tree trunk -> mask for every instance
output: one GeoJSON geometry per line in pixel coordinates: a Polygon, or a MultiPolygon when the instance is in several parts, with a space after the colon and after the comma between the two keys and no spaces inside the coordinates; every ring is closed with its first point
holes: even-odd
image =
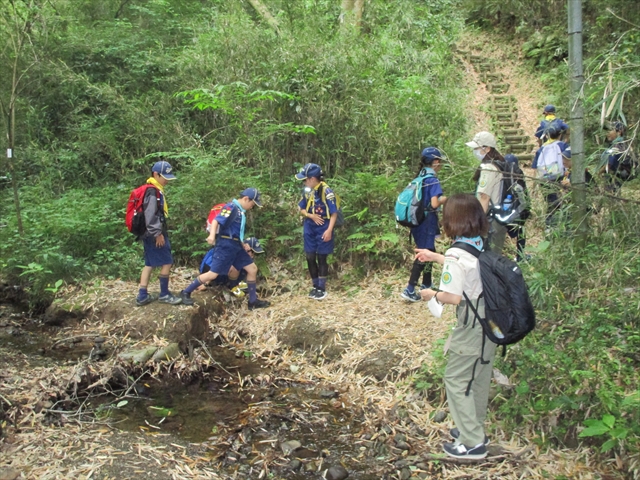
{"type": "Polygon", "coordinates": [[[279,25],[276,19],[271,14],[265,5],[259,0],[248,0],[249,2],[260,16],[264,19],[277,34],[280,35],[279,25]]]}
{"type": "MultiPolygon", "coordinates": [[[[13,158],[14,152],[15,124],[15,100],[13,97],[9,106],[8,131],[9,148],[7,154],[7,160],[8,168],[10,173],[17,221],[18,231],[21,236],[24,235],[24,231],[21,213],[21,207],[19,195],[19,191],[14,166],[15,159],[13,158]]],[[[14,92],[17,87],[14,82],[13,88],[14,92]]],[[[12,98],[14,95],[12,91],[12,98]]]]}
{"type": "Polygon", "coordinates": [[[572,195],[574,211],[573,220],[576,231],[576,246],[581,247],[586,246],[587,236],[586,193],[585,178],[584,133],[584,119],[583,96],[582,92],[584,81],[582,55],[582,0],[569,0],[568,7],[569,62],[570,76],[570,87],[572,106],[570,117],[572,164],[571,173],[572,195]]]}
{"type": "Polygon", "coordinates": [[[365,0],[342,0],[341,7],[342,12],[340,18],[341,23],[345,26],[354,26],[359,29],[361,25],[362,16],[363,16],[365,0]]]}

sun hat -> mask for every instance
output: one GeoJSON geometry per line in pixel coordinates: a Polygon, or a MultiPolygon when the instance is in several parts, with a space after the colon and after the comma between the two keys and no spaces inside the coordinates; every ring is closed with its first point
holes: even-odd
{"type": "Polygon", "coordinates": [[[471,142],[467,142],[466,145],[474,149],[482,147],[488,147],[497,148],[496,140],[494,135],[485,131],[483,131],[476,134],[471,142]]]}

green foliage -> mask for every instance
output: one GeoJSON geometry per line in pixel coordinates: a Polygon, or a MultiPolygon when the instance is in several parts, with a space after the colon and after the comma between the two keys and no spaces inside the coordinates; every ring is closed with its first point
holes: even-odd
{"type": "Polygon", "coordinates": [[[529,59],[532,67],[545,67],[551,64],[558,62],[567,57],[568,53],[568,49],[565,35],[561,34],[551,27],[545,27],[540,31],[534,32],[527,41],[523,44],[522,49],[525,55],[525,58],[529,59]]]}
{"type": "Polygon", "coordinates": [[[605,414],[601,420],[593,419],[584,421],[585,429],[580,432],[579,437],[583,438],[588,437],[602,437],[609,438],[602,445],[600,449],[601,453],[607,452],[613,448],[621,446],[624,440],[630,432],[629,428],[619,427],[615,427],[616,419],[613,415],[605,414]]]}

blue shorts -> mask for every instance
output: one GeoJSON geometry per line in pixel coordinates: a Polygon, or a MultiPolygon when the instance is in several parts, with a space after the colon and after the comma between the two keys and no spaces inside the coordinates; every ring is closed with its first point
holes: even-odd
{"type": "Polygon", "coordinates": [[[411,229],[411,234],[414,240],[416,248],[435,250],[435,239],[440,233],[437,214],[435,213],[428,213],[424,221],[419,225],[411,229]]]}
{"type": "Polygon", "coordinates": [[[171,246],[167,235],[165,235],[165,245],[161,248],[156,247],[156,238],[151,236],[146,236],[143,238],[143,242],[145,266],[152,267],[156,267],[173,264],[173,260],[171,252],[171,246]]]}
{"type": "Polygon", "coordinates": [[[334,250],[335,228],[332,237],[330,241],[326,242],[322,241],[322,236],[328,228],[329,222],[327,219],[323,225],[317,225],[310,220],[305,220],[303,229],[304,245],[304,249],[305,253],[328,254],[332,254],[334,250]]]}
{"type": "Polygon", "coordinates": [[[222,238],[218,238],[210,265],[211,271],[220,275],[227,275],[231,266],[233,266],[239,271],[249,265],[253,264],[254,260],[250,256],[244,249],[243,245],[239,241],[222,238]]]}
{"type": "MultiPolygon", "coordinates": [[[[200,268],[200,274],[205,273],[211,270],[211,266],[213,262],[213,256],[215,252],[215,247],[207,252],[201,263],[200,268]]],[[[237,266],[234,262],[233,267],[240,272],[240,277],[246,276],[246,272],[242,267],[238,268],[238,264],[237,266]]],[[[219,274],[214,282],[216,282],[223,277],[223,274],[219,274]]],[[[239,265],[240,261],[245,259],[240,259],[236,261],[239,265]]],[[[224,279],[227,279],[227,274],[225,272],[224,279]]]]}

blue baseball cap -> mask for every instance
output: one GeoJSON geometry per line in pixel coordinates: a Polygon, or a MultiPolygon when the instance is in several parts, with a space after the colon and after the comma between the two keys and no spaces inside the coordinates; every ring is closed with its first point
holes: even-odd
{"type": "Polygon", "coordinates": [[[254,201],[256,205],[260,208],[262,207],[260,195],[259,191],[255,188],[247,188],[240,193],[240,197],[249,197],[250,200],[254,201]]]}
{"type": "Polygon", "coordinates": [[[446,159],[446,156],[442,154],[440,150],[434,147],[427,147],[422,151],[421,155],[421,159],[423,163],[432,163],[435,159],[439,159],[443,160],[446,159]]]}
{"type": "Polygon", "coordinates": [[[151,171],[157,173],[164,178],[168,180],[173,180],[177,178],[172,173],[172,166],[168,162],[164,161],[157,161],[153,166],[151,171]]]}
{"type": "Polygon", "coordinates": [[[308,163],[303,167],[299,173],[295,175],[296,179],[300,180],[304,180],[308,178],[317,177],[317,178],[321,177],[322,173],[321,167],[319,165],[312,163],[308,163]]]}
{"type": "Polygon", "coordinates": [[[504,158],[507,163],[514,163],[517,165],[519,161],[518,157],[516,155],[512,154],[506,154],[504,158]]]}
{"type": "Polygon", "coordinates": [[[246,239],[245,238],[245,243],[248,244],[252,251],[259,254],[264,252],[264,250],[261,245],[259,241],[256,237],[250,237],[246,239]]]}
{"type": "Polygon", "coordinates": [[[554,105],[550,104],[545,106],[543,112],[546,113],[556,113],[556,108],[554,105]]]}
{"type": "Polygon", "coordinates": [[[570,159],[572,154],[571,153],[571,146],[567,144],[566,143],[562,149],[561,147],[561,154],[566,158],[570,159]]]}

